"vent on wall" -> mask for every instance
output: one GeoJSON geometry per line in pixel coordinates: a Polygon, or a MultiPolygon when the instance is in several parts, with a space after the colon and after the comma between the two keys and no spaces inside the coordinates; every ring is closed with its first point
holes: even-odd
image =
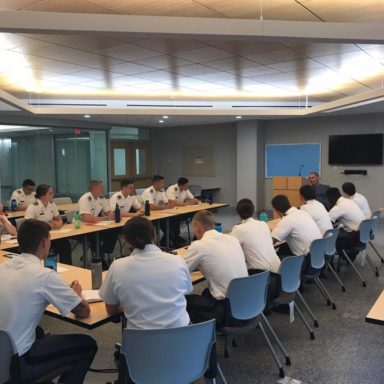
{"type": "Polygon", "coordinates": [[[160,105],[154,104],[128,104],[125,106],[130,107],[147,107],[149,108],[154,107],[173,108],[213,108],[213,105],[174,105],[158,104],[160,105]]]}
{"type": "Polygon", "coordinates": [[[99,103],[95,104],[83,103],[28,103],[29,105],[34,106],[72,106],[91,107],[105,107],[108,105],[99,103]]]}

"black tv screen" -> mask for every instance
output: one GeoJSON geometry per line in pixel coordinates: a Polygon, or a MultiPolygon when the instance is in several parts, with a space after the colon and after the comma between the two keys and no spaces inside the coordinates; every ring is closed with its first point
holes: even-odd
{"type": "Polygon", "coordinates": [[[329,136],[329,164],[340,165],[374,165],[383,164],[383,134],[361,134],[357,135],[333,135],[329,136]]]}

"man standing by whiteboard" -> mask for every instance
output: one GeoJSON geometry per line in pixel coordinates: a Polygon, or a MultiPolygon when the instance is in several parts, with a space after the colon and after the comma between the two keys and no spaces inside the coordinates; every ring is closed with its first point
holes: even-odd
{"type": "Polygon", "coordinates": [[[329,212],[330,206],[327,196],[327,192],[330,188],[330,186],[328,185],[320,184],[319,174],[317,172],[313,171],[311,173],[310,171],[308,178],[309,180],[311,185],[315,188],[316,192],[316,200],[322,203],[329,212]]]}

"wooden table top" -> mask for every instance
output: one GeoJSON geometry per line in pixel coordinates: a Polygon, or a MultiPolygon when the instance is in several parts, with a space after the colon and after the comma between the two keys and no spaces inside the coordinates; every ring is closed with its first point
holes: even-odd
{"type": "Polygon", "coordinates": [[[207,210],[211,209],[220,208],[228,206],[228,204],[224,203],[215,203],[211,204],[207,203],[200,203],[195,205],[177,206],[173,208],[169,209],[165,209],[160,211],[153,211],[156,212],[161,212],[173,214],[178,215],[191,213],[196,212],[203,210],[207,210]]]}
{"type": "MultiPolygon", "coordinates": [[[[67,203],[69,204],[65,204],[57,205],[59,211],[77,210],[78,204],[76,203],[67,203]]],[[[12,218],[14,219],[19,218],[23,218],[25,215],[26,210],[18,210],[20,211],[9,212],[8,211],[6,215],[8,219],[12,218]]]]}
{"type": "Polygon", "coordinates": [[[366,322],[380,325],[384,325],[384,291],[383,291],[370,310],[365,319],[366,322]]]}
{"type": "MultiPolygon", "coordinates": [[[[47,306],[45,313],[49,315],[88,329],[92,329],[108,322],[115,318],[117,319],[120,315],[111,316],[107,313],[104,302],[95,302],[90,304],[91,312],[89,317],[85,318],[77,318],[71,311],[66,317],[62,317],[57,309],[52,305],[47,306]]],[[[78,280],[84,290],[92,289],[91,271],[90,270],[74,266],[58,263],[59,266],[67,270],[59,274],[69,285],[74,280],[78,280]]],[[[196,284],[201,281],[203,278],[200,272],[193,272],[191,275],[192,284],[196,284]]],[[[10,259],[5,256],[9,252],[0,251],[0,264],[10,259]]],[[[108,272],[103,272],[103,281],[107,273],[108,272]]]]}

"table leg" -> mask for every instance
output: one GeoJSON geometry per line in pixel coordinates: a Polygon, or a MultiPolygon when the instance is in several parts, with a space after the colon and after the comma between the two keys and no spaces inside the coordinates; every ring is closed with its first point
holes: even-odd
{"type": "Polygon", "coordinates": [[[169,251],[170,250],[169,237],[169,228],[170,226],[169,221],[169,217],[167,217],[166,220],[166,251],[169,251]]]}
{"type": "Polygon", "coordinates": [[[95,245],[96,259],[99,261],[101,261],[100,248],[100,236],[99,232],[96,232],[95,235],[95,239],[96,247],[95,245]]]}
{"type": "Polygon", "coordinates": [[[87,253],[87,235],[84,235],[83,238],[83,267],[86,268],[87,266],[87,259],[86,261],[87,253]]]}

